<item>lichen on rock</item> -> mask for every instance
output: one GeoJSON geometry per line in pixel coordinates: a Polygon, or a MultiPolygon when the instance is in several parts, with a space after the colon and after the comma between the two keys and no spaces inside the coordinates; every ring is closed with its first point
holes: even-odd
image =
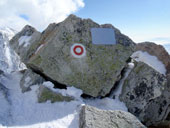
{"type": "Polygon", "coordinates": [[[63,102],[64,101],[69,102],[73,100],[74,100],[74,98],[69,96],[63,96],[62,94],[55,92],[54,92],[50,89],[42,85],[39,87],[38,98],[38,102],[40,103],[48,101],[48,100],[52,102],[50,103],[59,102],[63,102]]]}
{"type": "Polygon", "coordinates": [[[53,80],[65,85],[69,86],[73,86],[77,88],[82,89],[85,94],[95,97],[100,96],[104,96],[108,94],[113,87],[115,83],[119,78],[121,70],[123,69],[126,63],[130,56],[133,52],[135,43],[127,37],[121,34],[119,30],[115,28],[111,25],[100,25],[96,23],[89,19],[82,19],[77,17],[71,14],[67,19],[62,22],[58,24],[52,24],[41,34],[40,41],[35,43],[40,45],[40,44],[44,43],[43,47],[35,54],[32,56],[27,64],[28,67],[34,70],[42,70],[38,71],[44,74],[53,80]],[[116,41],[117,45],[98,45],[92,44],[91,34],[90,29],[93,28],[103,28],[111,28],[115,30],[116,41]],[[72,55],[70,51],[71,47],[76,43],[78,43],[84,46],[86,51],[86,55],[81,58],[77,58],[72,55]]]}
{"type": "Polygon", "coordinates": [[[147,126],[163,121],[166,117],[166,111],[170,103],[169,100],[170,96],[168,93],[167,81],[166,77],[150,67],[146,64],[142,62],[138,62],[134,68],[126,79],[123,86],[122,93],[120,96],[121,101],[123,101],[126,105],[129,111],[140,119],[140,121],[144,122],[147,126]]]}

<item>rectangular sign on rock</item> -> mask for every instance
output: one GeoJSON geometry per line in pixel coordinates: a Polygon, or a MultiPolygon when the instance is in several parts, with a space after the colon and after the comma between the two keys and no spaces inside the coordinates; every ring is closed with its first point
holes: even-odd
{"type": "Polygon", "coordinates": [[[104,45],[112,45],[116,44],[115,33],[115,31],[111,28],[91,28],[92,42],[93,44],[104,45]]]}

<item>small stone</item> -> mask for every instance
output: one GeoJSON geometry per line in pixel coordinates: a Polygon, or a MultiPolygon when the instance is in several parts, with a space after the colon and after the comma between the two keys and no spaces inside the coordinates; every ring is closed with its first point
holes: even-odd
{"type": "Polygon", "coordinates": [[[31,88],[30,87],[37,84],[41,84],[45,81],[44,78],[43,78],[38,74],[37,74],[30,69],[26,69],[24,72],[22,77],[20,81],[20,85],[22,92],[25,92],[31,90],[31,88]]]}
{"type": "Polygon", "coordinates": [[[56,102],[63,102],[64,101],[69,102],[75,99],[72,97],[67,96],[63,96],[62,94],[54,92],[50,89],[42,85],[42,86],[39,87],[38,98],[38,102],[40,103],[45,102],[49,100],[53,103],[56,102]]]}

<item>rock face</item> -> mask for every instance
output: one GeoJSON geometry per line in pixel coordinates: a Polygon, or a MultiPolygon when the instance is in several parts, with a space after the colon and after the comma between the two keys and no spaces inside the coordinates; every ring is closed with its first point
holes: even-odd
{"type": "Polygon", "coordinates": [[[103,25],[98,24],[89,19],[82,19],[77,17],[71,14],[66,20],[58,24],[52,24],[42,33],[40,38],[38,42],[33,43],[30,47],[32,49],[37,49],[34,55],[32,56],[27,64],[27,66],[34,70],[43,74],[53,80],[65,85],[69,86],[73,86],[77,88],[82,89],[84,93],[90,95],[94,97],[100,96],[104,96],[110,92],[113,87],[115,82],[119,79],[121,71],[126,64],[127,59],[128,60],[134,49],[134,43],[126,36],[120,33],[120,31],[115,28],[111,25],[107,24],[103,25]],[[90,29],[93,28],[111,28],[115,30],[116,40],[117,45],[98,45],[92,44],[91,34],[90,29]],[[71,54],[71,50],[72,46],[77,43],[78,43],[84,46],[85,55],[81,58],[77,58],[71,54]]]}
{"type": "Polygon", "coordinates": [[[39,32],[34,28],[30,26],[28,26],[28,25],[24,27],[21,32],[17,33],[12,39],[11,41],[10,39],[10,44],[11,46],[21,58],[21,59],[24,63],[27,62],[30,57],[35,51],[32,49],[31,48],[31,43],[33,46],[33,43],[38,41],[40,37],[40,32],[39,32]]]}
{"type": "Polygon", "coordinates": [[[131,114],[127,112],[119,111],[108,111],[102,110],[89,106],[83,106],[80,113],[79,126],[79,128],[146,128],[136,117],[131,114]]]}
{"type": "Polygon", "coordinates": [[[15,35],[16,31],[10,28],[6,28],[8,27],[4,28],[0,28],[0,70],[4,71],[2,72],[6,72],[10,73],[10,72],[18,70],[23,69],[22,64],[20,61],[20,60],[19,56],[15,53],[13,49],[10,48],[9,44],[9,40],[15,35]]]}
{"type": "Polygon", "coordinates": [[[125,81],[123,86],[122,93],[119,98],[125,103],[127,107],[129,112],[130,112],[140,119],[140,121],[144,122],[147,126],[158,123],[165,119],[167,115],[167,110],[170,103],[169,99],[170,97],[168,90],[167,84],[167,80],[165,76],[160,74],[158,72],[147,65],[141,62],[138,62],[125,81]]]}
{"type": "Polygon", "coordinates": [[[59,102],[66,101],[68,102],[75,99],[72,97],[67,96],[63,96],[62,94],[54,92],[48,88],[42,85],[42,86],[39,87],[38,98],[38,102],[40,103],[45,102],[49,100],[53,103],[55,102],[59,102]]]}
{"type": "Polygon", "coordinates": [[[20,86],[23,93],[24,92],[31,90],[30,86],[31,87],[33,85],[40,84],[44,82],[45,81],[44,78],[43,78],[39,75],[33,72],[32,70],[28,69],[26,70],[25,70],[20,82],[20,86]]]}
{"type": "Polygon", "coordinates": [[[155,44],[156,43],[148,42],[142,42],[144,43],[140,43],[136,45],[136,51],[137,51],[139,50],[148,52],[149,54],[155,56],[161,61],[162,61],[165,66],[167,70],[167,74],[169,74],[170,72],[170,56],[166,50],[165,50],[163,46],[155,44]]]}

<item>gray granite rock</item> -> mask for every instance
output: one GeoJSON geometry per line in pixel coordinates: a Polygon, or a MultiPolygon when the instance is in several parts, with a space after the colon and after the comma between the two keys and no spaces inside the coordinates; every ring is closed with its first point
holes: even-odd
{"type": "Polygon", "coordinates": [[[35,73],[31,70],[30,69],[26,69],[24,72],[22,77],[20,81],[20,85],[22,92],[25,92],[31,90],[31,88],[30,88],[32,85],[41,84],[45,81],[44,78],[43,78],[39,75],[35,73]]]}
{"type": "Polygon", "coordinates": [[[22,62],[26,63],[30,57],[34,54],[35,50],[33,49],[31,49],[31,44],[32,46],[34,42],[34,46],[39,39],[41,34],[34,28],[28,25],[27,25],[20,31],[22,32],[17,33],[10,41],[10,45],[20,57],[22,61],[22,62]]]}
{"type": "Polygon", "coordinates": [[[52,102],[52,103],[57,102],[61,102],[65,101],[69,102],[73,100],[74,100],[74,98],[69,96],[63,96],[62,94],[55,92],[48,88],[42,85],[39,87],[38,96],[38,102],[41,103],[48,101],[48,100],[52,102]]]}
{"type": "Polygon", "coordinates": [[[36,42],[36,46],[29,46],[32,48],[36,49],[36,53],[32,56],[27,64],[28,67],[32,69],[40,72],[51,79],[65,85],[70,86],[75,86],[75,87],[83,90],[83,93],[90,95],[94,97],[107,95],[113,87],[115,82],[120,78],[120,73],[126,64],[127,59],[128,60],[134,49],[134,45],[133,41],[126,36],[120,33],[120,31],[109,24],[101,25],[98,24],[89,19],[82,19],[77,17],[71,14],[66,20],[60,23],[56,24],[52,24],[41,34],[40,41],[36,42]],[[90,29],[93,28],[111,28],[115,30],[116,41],[117,45],[98,45],[92,44],[91,34],[90,29]],[[84,56],[80,58],[74,57],[71,53],[71,47],[76,43],[80,43],[78,44],[84,45],[86,52],[84,56]],[[36,47],[38,43],[39,48],[36,47]]]}
{"type": "Polygon", "coordinates": [[[83,106],[80,113],[79,124],[79,128],[146,128],[136,117],[131,114],[127,112],[121,111],[111,111],[101,110],[94,107],[88,106],[83,106]]]}
{"type": "Polygon", "coordinates": [[[167,81],[166,77],[150,67],[146,64],[139,62],[138,64],[137,62],[135,67],[126,79],[123,86],[122,93],[120,96],[121,101],[123,101],[126,105],[129,111],[130,112],[140,119],[140,121],[145,123],[148,126],[163,121],[166,117],[168,106],[170,103],[169,99],[170,95],[167,88],[167,81]]]}

